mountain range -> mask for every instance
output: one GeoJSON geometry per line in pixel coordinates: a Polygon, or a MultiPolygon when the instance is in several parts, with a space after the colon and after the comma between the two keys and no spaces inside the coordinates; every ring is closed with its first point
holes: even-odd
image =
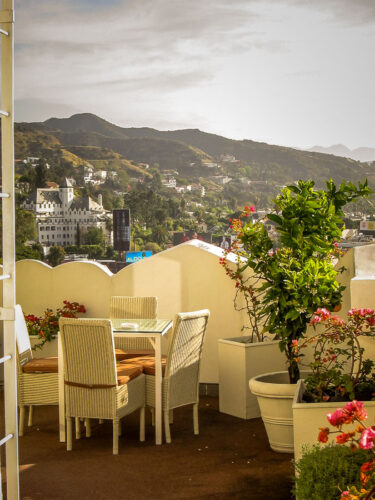
{"type": "Polygon", "coordinates": [[[21,159],[27,156],[42,156],[51,161],[69,161],[75,165],[79,165],[89,162],[99,166],[110,165],[112,161],[132,175],[143,175],[147,173],[141,164],[157,165],[160,169],[177,169],[181,176],[188,178],[208,177],[213,175],[212,169],[205,167],[204,163],[217,161],[221,155],[233,155],[237,161],[225,164],[226,174],[235,176],[245,175],[255,180],[266,180],[284,184],[300,179],[313,178],[320,184],[331,176],[336,183],[344,179],[355,182],[366,177],[375,185],[375,167],[341,156],[335,156],[326,152],[306,151],[247,140],[234,140],[195,129],[168,131],[161,131],[151,128],[123,128],[109,122],[93,114],[85,113],[73,115],[69,118],[51,118],[43,122],[19,123],[15,125],[15,137],[16,157],[21,159]]]}
{"type": "Polygon", "coordinates": [[[364,162],[370,162],[375,161],[375,148],[363,147],[357,148],[353,150],[349,149],[346,145],[338,144],[329,147],[315,146],[309,149],[308,151],[334,155],[353,159],[357,161],[364,162]]]}

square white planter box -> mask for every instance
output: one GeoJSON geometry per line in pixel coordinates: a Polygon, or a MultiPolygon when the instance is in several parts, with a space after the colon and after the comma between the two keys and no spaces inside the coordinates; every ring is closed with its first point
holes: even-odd
{"type": "MultiPolygon", "coordinates": [[[[327,427],[335,431],[335,428],[328,423],[327,414],[345,406],[346,402],[334,402],[310,403],[302,403],[302,397],[305,390],[303,380],[300,380],[297,385],[297,388],[293,403],[293,418],[294,440],[294,451],[295,459],[298,460],[302,457],[302,447],[307,444],[312,445],[318,443],[319,427],[327,427]]],[[[375,424],[375,401],[364,401],[364,406],[368,414],[368,419],[363,422],[367,426],[371,426],[375,424]]],[[[343,425],[343,432],[348,432],[353,430],[357,427],[358,423],[343,425]]],[[[336,438],[337,434],[331,434],[328,443],[332,442],[336,442],[336,438]]]]}
{"type": "Polygon", "coordinates": [[[246,419],[256,418],[260,417],[260,411],[256,396],[251,393],[249,387],[249,380],[253,377],[265,373],[281,371],[285,370],[285,355],[279,351],[279,341],[270,341],[250,343],[243,342],[251,338],[243,336],[241,337],[222,339],[218,339],[219,383],[219,408],[220,412],[241,418],[246,419]]]}
{"type": "MultiPolygon", "coordinates": [[[[58,357],[58,346],[57,337],[56,337],[50,341],[52,342],[46,342],[41,349],[37,349],[32,351],[33,355],[33,358],[58,357]]],[[[40,343],[40,338],[37,336],[30,336],[30,340],[31,348],[40,343]]]]}

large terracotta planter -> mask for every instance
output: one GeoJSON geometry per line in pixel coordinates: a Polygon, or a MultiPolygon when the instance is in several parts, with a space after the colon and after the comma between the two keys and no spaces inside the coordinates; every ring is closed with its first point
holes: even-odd
{"type": "Polygon", "coordinates": [[[251,337],[247,336],[238,337],[218,340],[219,378],[219,408],[220,412],[246,419],[256,418],[260,417],[260,411],[256,396],[251,393],[248,383],[249,379],[255,376],[265,372],[279,371],[285,369],[285,355],[279,351],[279,341],[250,342],[251,337]]]}
{"type": "MultiPolygon", "coordinates": [[[[297,384],[290,384],[288,372],[284,371],[283,372],[269,373],[263,374],[253,378],[249,382],[249,386],[252,393],[257,396],[262,418],[266,429],[271,448],[276,452],[293,453],[294,448],[293,435],[293,417],[292,406],[297,384]]],[[[300,375],[303,376],[303,371],[300,375]]]]}
{"type": "MultiPolygon", "coordinates": [[[[293,403],[293,418],[294,440],[294,449],[295,459],[298,460],[302,457],[302,449],[304,445],[312,445],[318,442],[319,427],[326,427],[335,430],[329,423],[327,419],[327,414],[345,406],[346,402],[334,402],[306,403],[302,402],[303,394],[305,389],[303,380],[298,381],[293,403]]],[[[375,401],[368,401],[363,403],[368,414],[368,419],[364,422],[366,426],[371,426],[375,424],[375,401]]],[[[345,425],[343,429],[345,433],[351,431],[357,427],[358,423],[352,425],[345,425]]],[[[329,435],[329,442],[335,442],[336,434],[329,435]]]]}
{"type": "MultiPolygon", "coordinates": [[[[37,349],[33,350],[33,358],[55,357],[59,356],[58,355],[58,348],[57,337],[48,342],[46,342],[41,349],[37,349]]],[[[34,336],[30,336],[30,340],[31,348],[40,343],[40,337],[32,335],[34,336]]]]}

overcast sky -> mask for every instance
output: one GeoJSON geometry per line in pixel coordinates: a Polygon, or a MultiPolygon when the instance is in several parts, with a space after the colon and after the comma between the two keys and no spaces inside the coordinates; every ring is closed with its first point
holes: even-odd
{"type": "Polygon", "coordinates": [[[150,127],[161,129],[195,128],[237,139],[249,139],[288,146],[305,147],[342,143],[351,148],[362,146],[375,147],[375,0],[29,0],[15,0],[16,16],[16,121],[40,121],[52,117],[67,117],[75,113],[90,112],[121,126],[150,127]]]}

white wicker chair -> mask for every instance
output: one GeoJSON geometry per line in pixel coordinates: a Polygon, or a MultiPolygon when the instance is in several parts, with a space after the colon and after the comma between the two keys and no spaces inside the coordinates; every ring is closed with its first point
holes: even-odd
{"type": "MultiPolygon", "coordinates": [[[[166,442],[171,443],[170,426],[170,411],[183,405],[193,404],[193,412],[194,434],[199,434],[198,414],[199,394],[199,383],[200,363],[204,338],[209,315],[208,309],[194,312],[176,314],[173,333],[168,351],[162,386],[162,403],[166,442]]],[[[145,368],[146,378],[146,406],[155,407],[155,376],[147,374],[147,368],[145,368]]],[[[128,360],[131,362],[136,360],[128,360]]]]}
{"type": "Polygon", "coordinates": [[[140,440],[144,441],[145,378],[140,368],[132,366],[130,370],[121,373],[115,362],[115,357],[113,337],[110,320],[99,320],[60,318],[59,323],[64,364],[63,364],[65,388],[65,413],[67,421],[67,450],[72,450],[72,418],[86,418],[86,433],[89,426],[89,419],[94,418],[102,420],[109,419],[113,421],[113,454],[118,454],[118,438],[120,430],[120,419],[137,409],[141,409],[140,424],[140,440]],[[120,374],[124,376],[126,380],[120,378],[120,374]]]}
{"type": "MultiPolygon", "coordinates": [[[[110,318],[113,319],[123,318],[128,319],[153,319],[157,318],[157,297],[152,296],[148,297],[113,296],[110,298],[110,318]]],[[[150,343],[149,339],[145,338],[132,339],[123,337],[123,338],[115,337],[115,348],[125,350],[141,349],[145,350],[150,349],[150,343]]]]}
{"type": "Polygon", "coordinates": [[[20,305],[15,305],[15,325],[17,345],[17,368],[18,390],[18,405],[20,409],[19,431],[19,435],[23,436],[24,432],[25,410],[25,406],[29,406],[29,412],[28,425],[32,426],[33,406],[52,405],[58,405],[58,385],[57,358],[33,359],[29,336],[22,309],[20,305]],[[25,372],[27,366],[39,370],[37,365],[44,372],[25,372]],[[49,365],[54,364],[53,371],[44,371],[50,369],[46,366],[42,366],[44,361],[49,365]]]}

